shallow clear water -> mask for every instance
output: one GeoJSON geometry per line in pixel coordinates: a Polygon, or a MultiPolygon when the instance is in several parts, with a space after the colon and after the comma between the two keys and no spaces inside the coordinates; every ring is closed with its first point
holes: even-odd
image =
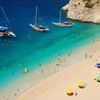
{"type": "MultiPolygon", "coordinates": [[[[31,72],[36,70],[40,67],[38,63],[43,63],[49,60],[55,59],[58,54],[62,53],[72,51],[84,45],[88,44],[92,41],[97,38],[99,39],[100,37],[100,25],[88,23],[85,23],[74,21],[74,25],[72,27],[60,28],[62,27],[57,27],[51,24],[51,22],[58,21],[59,10],[62,6],[66,4],[66,0],[47,0],[49,1],[41,0],[24,0],[24,3],[19,0],[15,0],[11,1],[9,0],[5,0],[1,2],[9,18],[10,22],[10,26],[16,34],[18,36],[15,38],[10,38],[4,37],[0,38],[0,87],[4,88],[5,87],[11,82],[15,79],[17,79],[21,78],[21,75],[20,70],[25,69],[23,68],[28,68],[31,72]],[[38,5],[39,13],[40,16],[41,14],[46,24],[50,29],[50,31],[46,33],[41,33],[34,30],[29,26],[30,23],[34,23],[34,16],[35,6],[38,5]],[[18,67],[19,64],[22,64],[22,67],[18,67]]],[[[3,19],[0,20],[1,22],[0,24],[4,24],[4,20],[2,17],[2,13],[1,13],[0,17],[3,19]]],[[[61,19],[65,21],[65,18],[61,19]]]]}

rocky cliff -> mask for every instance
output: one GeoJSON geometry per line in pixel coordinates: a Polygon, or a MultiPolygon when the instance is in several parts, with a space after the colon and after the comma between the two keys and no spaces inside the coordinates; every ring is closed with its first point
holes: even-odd
{"type": "Polygon", "coordinates": [[[67,11],[67,17],[71,19],[83,21],[87,22],[100,23],[100,0],[70,0],[69,3],[62,8],[63,10],[67,11]]]}

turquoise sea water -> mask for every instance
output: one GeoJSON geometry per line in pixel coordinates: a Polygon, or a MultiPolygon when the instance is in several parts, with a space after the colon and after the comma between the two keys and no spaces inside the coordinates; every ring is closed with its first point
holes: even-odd
{"type": "MultiPolygon", "coordinates": [[[[74,21],[73,20],[74,24],[72,27],[60,28],[62,27],[57,27],[51,24],[51,22],[58,21],[59,10],[62,6],[66,4],[66,0],[59,0],[54,2],[53,0],[43,3],[43,1],[38,1],[38,3],[36,4],[37,1],[27,0],[24,1],[26,2],[15,1],[11,1],[5,0],[5,4],[3,1],[2,3],[11,22],[10,26],[13,29],[17,36],[16,38],[8,38],[6,37],[0,38],[0,90],[6,88],[6,86],[15,80],[21,80],[22,75],[19,70],[24,70],[22,69],[27,68],[32,72],[36,70],[40,67],[39,64],[40,63],[42,64],[50,60],[52,60],[56,58],[59,54],[66,52],[73,51],[77,48],[81,47],[88,44],[95,39],[100,38],[100,25],[89,23],[85,23],[74,21]],[[39,14],[42,15],[43,19],[45,19],[45,23],[50,29],[50,31],[46,33],[41,33],[34,30],[29,26],[30,23],[34,23],[34,14],[35,6],[38,4],[39,6],[39,14]],[[19,64],[23,65],[19,68],[18,66],[19,64]],[[8,5],[12,4],[12,6],[8,5]],[[54,5],[56,6],[51,6],[54,5]]],[[[2,23],[0,24],[4,24],[3,20],[4,19],[0,20],[2,23]]],[[[65,21],[65,18],[61,19],[65,21]]],[[[2,19],[2,15],[1,13],[1,17],[2,19]]]]}

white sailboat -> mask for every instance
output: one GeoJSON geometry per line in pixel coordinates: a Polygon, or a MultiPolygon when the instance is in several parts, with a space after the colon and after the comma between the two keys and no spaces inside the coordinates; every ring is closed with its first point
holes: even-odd
{"type": "MultiPolygon", "coordinates": [[[[17,36],[13,33],[14,32],[10,30],[10,28],[4,26],[0,26],[0,37],[3,36],[11,36],[15,37],[17,36]]],[[[7,26],[9,24],[9,20],[2,6],[1,5],[1,9],[3,13],[7,23],[7,26]]]]}
{"type": "Polygon", "coordinates": [[[62,15],[61,17],[62,13],[60,9],[59,18],[59,22],[53,22],[51,23],[57,26],[64,27],[72,26],[72,23],[70,22],[63,22],[61,21],[62,17],[62,15]]]}
{"type": "Polygon", "coordinates": [[[38,31],[41,32],[45,32],[50,30],[48,27],[41,24],[37,24],[38,13],[38,9],[36,5],[35,18],[35,24],[30,24],[30,25],[33,29],[38,31]]]}

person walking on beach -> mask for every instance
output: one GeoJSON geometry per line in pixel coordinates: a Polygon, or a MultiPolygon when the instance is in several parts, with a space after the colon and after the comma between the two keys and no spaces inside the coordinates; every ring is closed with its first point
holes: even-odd
{"type": "Polygon", "coordinates": [[[75,91],[75,96],[77,96],[77,91],[75,91]]]}
{"type": "Polygon", "coordinates": [[[85,58],[87,58],[87,54],[85,54],[85,58]]]}
{"type": "Polygon", "coordinates": [[[41,70],[42,75],[44,72],[43,67],[41,70]]]}
{"type": "Polygon", "coordinates": [[[92,57],[92,55],[90,55],[90,60],[92,57]]]}

